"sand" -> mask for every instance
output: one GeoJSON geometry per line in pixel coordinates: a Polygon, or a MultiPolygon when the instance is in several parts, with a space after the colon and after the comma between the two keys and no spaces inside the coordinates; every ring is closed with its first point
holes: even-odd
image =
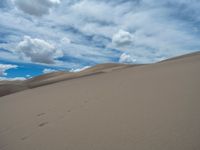
{"type": "Polygon", "coordinates": [[[23,91],[9,95],[0,98],[0,150],[199,150],[200,148],[200,52],[194,54],[154,64],[121,68],[107,71],[106,73],[99,73],[69,80],[63,80],[60,82],[23,91]]]}

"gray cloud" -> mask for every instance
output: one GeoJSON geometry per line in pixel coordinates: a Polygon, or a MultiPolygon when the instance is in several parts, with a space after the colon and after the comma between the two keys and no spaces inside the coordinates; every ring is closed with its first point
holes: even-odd
{"type": "Polygon", "coordinates": [[[132,34],[128,32],[123,30],[119,30],[116,34],[113,35],[112,39],[112,43],[117,46],[120,47],[121,47],[132,44],[133,42],[133,35],[132,34]]]}
{"type": "Polygon", "coordinates": [[[60,3],[60,0],[33,0],[35,1],[27,0],[15,0],[15,3],[19,9],[28,14],[36,16],[41,16],[45,14],[48,14],[50,9],[56,5],[60,3]]]}
{"type": "Polygon", "coordinates": [[[1,0],[0,3],[0,7],[1,9],[6,8],[8,4],[7,0],[1,0]]]}

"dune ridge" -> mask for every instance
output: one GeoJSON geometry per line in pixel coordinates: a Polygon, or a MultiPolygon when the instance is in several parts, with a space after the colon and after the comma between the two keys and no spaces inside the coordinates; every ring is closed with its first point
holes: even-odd
{"type": "Polygon", "coordinates": [[[120,69],[133,66],[138,66],[136,65],[118,64],[106,63],[108,64],[103,64],[97,65],[93,67],[89,68],[79,72],[65,72],[59,71],[61,72],[55,72],[49,73],[28,79],[24,81],[0,81],[0,97],[25,90],[34,88],[46,85],[51,84],[58,82],[62,82],[61,81],[74,79],[82,77],[94,75],[102,73],[104,73],[120,69]]]}
{"type": "MultiPolygon", "coordinates": [[[[62,81],[74,79],[82,77],[95,75],[98,74],[105,73],[129,67],[134,67],[138,66],[145,65],[145,64],[134,64],[135,65],[125,64],[108,63],[106,64],[100,64],[93,67],[91,67],[79,72],[63,72],[65,71],[55,72],[49,73],[31,78],[24,81],[0,81],[0,97],[25,90],[47,85],[62,81]]],[[[172,61],[170,62],[176,61],[180,59],[189,59],[197,56],[200,55],[200,52],[195,52],[193,53],[187,54],[180,56],[179,56],[158,62],[159,63],[167,62],[172,61]]],[[[149,65],[150,64],[146,64],[147,65],[149,65]]]]}
{"type": "MultiPolygon", "coordinates": [[[[106,63],[108,64],[100,64],[93,67],[91,67],[79,72],[65,72],[59,71],[61,72],[55,72],[49,73],[28,79],[24,81],[0,81],[0,97],[8,95],[14,93],[29,89],[47,85],[66,80],[76,79],[77,78],[94,75],[108,72],[112,71],[129,67],[134,67],[143,65],[145,64],[139,64],[135,65],[125,64],[108,63],[106,63]]],[[[188,54],[172,58],[159,62],[157,63],[160,63],[168,61],[176,61],[176,60],[185,58],[185,59],[189,58],[193,56],[199,55],[200,52],[196,52],[194,53],[188,54]]]]}

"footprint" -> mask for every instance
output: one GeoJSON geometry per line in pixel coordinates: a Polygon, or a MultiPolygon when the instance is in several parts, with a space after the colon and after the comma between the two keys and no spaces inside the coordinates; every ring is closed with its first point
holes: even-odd
{"type": "Polygon", "coordinates": [[[71,110],[66,111],[69,112],[71,112],[71,110]]]}
{"type": "Polygon", "coordinates": [[[36,115],[39,117],[45,115],[45,113],[41,113],[36,115]]]}
{"type": "Polygon", "coordinates": [[[89,100],[85,100],[84,102],[85,104],[89,102],[89,100]]]}
{"type": "Polygon", "coordinates": [[[7,144],[3,144],[5,145],[0,145],[0,149],[3,149],[9,145],[7,144]]]}
{"type": "Polygon", "coordinates": [[[22,137],[21,140],[23,140],[23,141],[29,138],[26,136],[24,137],[22,137]]]}
{"type": "Polygon", "coordinates": [[[41,123],[37,126],[42,127],[48,124],[48,122],[44,122],[42,123],[41,123]]]}

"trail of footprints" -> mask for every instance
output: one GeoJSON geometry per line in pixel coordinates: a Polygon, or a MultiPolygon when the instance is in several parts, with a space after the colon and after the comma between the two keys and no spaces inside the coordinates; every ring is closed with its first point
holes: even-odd
{"type": "MultiPolygon", "coordinates": [[[[47,121],[43,122],[42,121],[39,125],[38,123],[38,127],[40,127],[40,128],[45,126],[49,124],[49,122],[47,121]]],[[[89,104],[89,100],[84,100],[82,105],[80,105],[80,108],[83,108],[88,102],[89,104]]],[[[42,117],[43,117],[48,114],[45,113],[43,112],[36,115],[36,116],[41,118],[42,117]]],[[[26,140],[31,136],[25,136],[21,138],[22,141],[26,140]]],[[[70,109],[68,109],[67,112],[68,113],[72,112],[72,110],[70,109]]]]}
{"type": "Polygon", "coordinates": [[[42,127],[48,124],[50,122],[43,122],[39,124],[38,127],[42,127]]]}
{"type": "Polygon", "coordinates": [[[45,113],[41,113],[36,115],[39,117],[40,117],[44,115],[45,115],[45,113]]]}

